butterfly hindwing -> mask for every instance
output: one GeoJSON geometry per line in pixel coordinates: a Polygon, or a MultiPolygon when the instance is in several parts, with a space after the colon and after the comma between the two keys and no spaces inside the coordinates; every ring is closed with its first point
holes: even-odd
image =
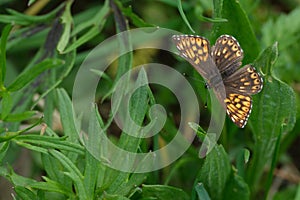
{"type": "Polygon", "coordinates": [[[251,95],[256,94],[260,92],[263,86],[263,80],[259,74],[256,70],[252,65],[249,64],[241,68],[231,75],[225,78],[224,79],[223,81],[227,91],[234,92],[241,94],[246,94],[251,95]]]}
{"type": "Polygon", "coordinates": [[[227,109],[227,113],[228,115],[231,119],[238,127],[243,128],[246,124],[248,119],[251,112],[252,106],[252,100],[250,96],[248,95],[239,94],[233,93],[228,93],[226,98],[224,101],[226,105],[227,109]]]}

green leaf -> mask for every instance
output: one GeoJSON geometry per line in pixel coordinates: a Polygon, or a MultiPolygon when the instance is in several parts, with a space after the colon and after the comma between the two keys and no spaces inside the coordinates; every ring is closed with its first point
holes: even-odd
{"type": "Polygon", "coordinates": [[[50,136],[40,135],[21,135],[15,138],[15,140],[19,142],[33,144],[31,145],[40,146],[46,148],[58,149],[76,153],[82,155],[86,154],[85,153],[84,149],[81,145],[64,140],[67,138],[65,137],[61,137],[59,138],[50,136]]]}
{"type": "MultiPolygon", "coordinates": [[[[53,118],[53,114],[55,111],[55,104],[56,100],[55,96],[55,92],[53,91],[54,92],[49,92],[49,94],[44,98],[45,100],[45,105],[43,114],[44,116],[44,121],[46,125],[47,123],[46,133],[51,136],[56,136],[55,132],[54,132],[48,127],[53,127],[54,123],[53,125],[55,119],[53,118]]],[[[53,83],[56,74],[55,72],[51,73],[50,71],[50,76],[52,75],[53,78],[48,79],[48,81],[50,84],[53,83]]],[[[32,106],[32,108],[35,107],[36,104],[41,101],[35,101],[34,106],[32,106]]]]}
{"type": "Polygon", "coordinates": [[[81,36],[73,43],[68,47],[67,47],[63,53],[67,53],[71,51],[76,50],[77,48],[90,40],[100,33],[104,26],[106,22],[108,14],[109,14],[110,10],[108,2],[110,1],[106,0],[103,6],[99,12],[95,15],[95,17],[85,23],[80,24],[80,26],[76,29],[73,31],[72,36],[76,33],[76,34],[82,30],[90,26],[92,27],[81,36]]]}
{"type": "MultiPolygon", "coordinates": [[[[148,92],[149,92],[147,88],[149,86],[143,86],[139,88],[133,93],[131,98],[129,107],[122,107],[119,109],[129,109],[130,117],[132,118],[132,122],[133,122],[140,126],[142,125],[143,121],[148,110],[148,92]]],[[[132,152],[136,152],[138,148],[140,142],[140,138],[135,138],[126,134],[122,134],[119,143],[120,146],[125,149],[132,152]]],[[[134,84],[141,85],[146,82],[148,82],[147,79],[146,73],[144,69],[142,69],[139,74],[137,80],[134,84]]],[[[130,129],[132,130],[128,130],[128,132],[132,133],[139,130],[134,129],[134,130],[130,129]]],[[[127,123],[129,122],[125,122],[125,124],[127,123]]]]}
{"type": "Polygon", "coordinates": [[[5,135],[1,135],[0,138],[0,143],[8,141],[17,136],[21,133],[19,132],[6,132],[5,135]]]}
{"type": "MultiPolygon", "coordinates": [[[[7,51],[13,50],[11,55],[14,55],[13,51],[17,49],[20,52],[24,51],[25,52],[30,50],[30,49],[42,47],[46,36],[49,31],[49,30],[48,26],[44,25],[39,25],[32,27],[33,26],[25,27],[21,27],[17,29],[14,30],[11,34],[7,44],[7,51]]],[[[45,53],[40,51],[33,56],[35,57],[41,53],[45,53]]],[[[31,62],[35,59],[30,59],[30,61],[28,60],[30,62],[31,62]]],[[[39,56],[39,60],[40,62],[40,58],[39,56]]],[[[33,62],[36,63],[38,62],[33,62]]]]}
{"type": "Polygon", "coordinates": [[[27,143],[23,143],[23,142],[18,141],[16,142],[17,144],[18,145],[27,149],[31,151],[32,151],[44,154],[48,154],[48,150],[42,147],[32,145],[27,143]]]}
{"type": "Polygon", "coordinates": [[[5,121],[10,122],[20,122],[28,119],[35,115],[38,112],[34,111],[26,111],[22,113],[16,113],[7,115],[7,118],[6,116],[5,121]]]}
{"type": "Polygon", "coordinates": [[[223,1],[224,0],[213,0],[213,8],[214,12],[213,13],[213,17],[221,18],[222,17],[223,1]]]}
{"type": "Polygon", "coordinates": [[[199,175],[197,179],[197,182],[202,182],[209,194],[212,199],[223,199],[222,196],[224,190],[226,186],[226,183],[230,174],[231,167],[230,166],[229,158],[224,149],[221,145],[216,145],[207,156],[201,169],[199,175]]]}
{"type": "Polygon", "coordinates": [[[61,17],[61,22],[63,26],[63,32],[61,36],[57,46],[57,50],[61,53],[62,53],[68,44],[70,39],[71,31],[73,23],[73,21],[71,13],[71,7],[74,1],[68,1],[67,0],[65,9],[61,17]]]}
{"type": "Polygon", "coordinates": [[[28,8],[30,6],[35,2],[37,1],[35,0],[29,0],[27,4],[28,8]]]}
{"type": "Polygon", "coordinates": [[[57,80],[53,80],[56,81],[42,94],[39,97],[32,106],[31,109],[33,109],[40,100],[50,93],[54,89],[68,76],[71,71],[73,67],[75,62],[76,54],[75,50],[67,54],[66,55],[65,62],[63,66],[60,68],[64,69],[64,70],[59,77],[55,78],[57,80]]]}
{"type": "Polygon", "coordinates": [[[244,155],[243,153],[244,157],[244,163],[248,163],[250,156],[250,151],[248,149],[244,149],[244,155]]]}
{"type": "Polygon", "coordinates": [[[116,172],[110,169],[110,174],[106,171],[107,167],[104,165],[107,165],[111,162],[103,155],[107,155],[107,141],[106,134],[103,129],[103,123],[100,115],[98,111],[98,106],[94,105],[91,110],[91,115],[89,116],[88,137],[87,141],[85,141],[85,145],[87,150],[87,158],[85,168],[85,177],[84,181],[87,185],[86,186],[86,192],[90,191],[95,183],[95,178],[97,178],[97,186],[99,187],[103,186],[105,177],[110,177],[119,173],[113,173],[116,172]]]}
{"type": "Polygon", "coordinates": [[[3,159],[6,155],[7,149],[8,151],[9,145],[11,143],[8,142],[4,142],[6,143],[1,143],[0,146],[0,163],[2,163],[3,159]]]}
{"type": "Polygon", "coordinates": [[[66,195],[69,197],[71,197],[75,198],[75,196],[71,190],[60,183],[57,182],[50,179],[46,177],[42,177],[47,181],[45,182],[38,182],[27,185],[32,188],[47,191],[54,192],[66,195]]]}
{"type": "Polygon", "coordinates": [[[135,188],[139,185],[141,185],[147,178],[147,174],[141,173],[135,173],[131,174],[128,181],[124,182],[123,183],[120,188],[120,191],[116,192],[120,194],[125,194],[127,195],[135,188]]]}
{"type": "Polygon", "coordinates": [[[9,23],[14,22],[14,24],[23,25],[28,25],[31,24],[27,21],[29,20],[23,19],[23,18],[11,15],[6,15],[0,14],[0,22],[7,24],[11,24],[9,23]]]}
{"type": "Polygon", "coordinates": [[[275,171],[277,165],[279,154],[280,146],[281,142],[282,130],[281,130],[279,135],[278,136],[272,160],[270,169],[268,173],[268,176],[265,187],[265,191],[268,191],[265,194],[265,199],[268,199],[269,192],[273,184],[274,171],[275,171]]]}
{"type": "MultiPolygon", "coordinates": [[[[70,178],[66,176],[62,170],[62,166],[60,162],[55,158],[49,154],[42,154],[41,157],[43,165],[48,177],[52,180],[61,184],[65,187],[69,189],[66,190],[73,190],[73,182],[70,178]]],[[[44,179],[47,181],[47,180],[45,177],[44,179]]]]}
{"type": "Polygon", "coordinates": [[[196,33],[195,32],[191,26],[184,12],[182,7],[181,0],[177,0],[177,4],[179,12],[182,18],[188,27],[191,31],[192,33],[196,33]]]}
{"type": "Polygon", "coordinates": [[[210,18],[202,16],[197,17],[202,20],[200,21],[207,22],[215,23],[220,22],[227,22],[228,20],[227,19],[219,18],[210,18]]]}
{"type": "Polygon", "coordinates": [[[18,197],[18,198],[23,199],[38,200],[38,198],[36,194],[30,190],[24,187],[16,186],[15,185],[14,189],[18,197]]]}
{"type": "Polygon", "coordinates": [[[201,141],[205,141],[204,140],[207,135],[206,131],[198,124],[197,124],[193,122],[189,122],[189,123],[188,125],[194,130],[201,141]]]}
{"type": "Polygon", "coordinates": [[[4,92],[2,93],[1,110],[1,119],[4,120],[9,114],[12,108],[13,104],[12,98],[10,93],[8,92],[4,92]]]}
{"type": "MultiPolygon", "coordinates": [[[[80,171],[72,161],[62,153],[56,150],[49,150],[50,154],[55,157],[55,158],[61,162],[61,163],[70,173],[69,175],[73,180],[82,185],[83,184],[79,182],[82,182],[83,176],[80,171]]],[[[81,190],[83,188],[82,186],[81,190]]]]}
{"type": "Polygon", "coordinates": [[[246,168],[245,164],[247,164],[249,160],[250,156],[250,151],[248,149],[242,148],[243,149],[239,149],[239,151],[237,155],[236,161],[236,165],[237,171],[239,176],[244,177],[245,177],[245,168],[246,168]]]}
{"type": "MultiPolygon", "coordinates": [[[[144,83],[147,83],[147,77],[144,69],[141,69],[138,75],[137,81],[132,84],[137,85],[144,85],[135,90],[130,99],[129,106],[124,105],[124,104],[119,107],[119,109],[125,109],[124,113],[129,111],[131,119],[131,123],[135,123],[135,125],[141,126],[143,122],[145,116],[148,110],[148,86],[145,86],[144,83]]],[[[141,140],[140,138],[134,137],[123,132],[119,141],[118,145],[123,149],[130,152],[137,152],[140,144],[141,140]]],[[[116,176],[115,178],[109,178],[110,176],[106,177],[110,183],[113,179],[113,181],[108,191],[109,193],[116,194],[114,193],[120,194],[119,191],[123,191],[123,188],[119,186],[124,186],[124,182],[128,179],[129,175],[128,173],[118,173],[117,177],[114,171],[112,171],[112,176],[116,176]]],[[[138,134],[136,129],[134,125],[132,126],[128,125],[128,121],[125,121],[124,124],[127,124],[127,128],[126,132],[136,134],[138,134]]],[[[125,98],[120,95],[128,95],[125,91],[125,94],[119,94],[118,92],[116,99],[125,98]]],[[[117,154],[119,162],[125,162],[124,158],[117,154]]],[[[120,85],[123,89],[124,84],[120,85]]],[[[130,166],[130,163],[126,163],[126,164],[130,166]]],[[[126,192],[130,192],[127,189],[126,192]]],[[[129,87],[129,84],[126,85],[129,87]]]]}
{"type": "Polygon", "coordinates": [[[245,200],[250,199],[250,191],[248,186],[244,179],[238,175],[234,173],[232,173],[232,174],[229,178],[224,191],[223,194],[223,199],[237,200],[241,200],[241,199],[245,200]]]}
{"type": "Polygon", "coordinates": [[[104,199],[109,200],[130,200],[130,199],[120,195],[110,194],[105,193],[104,196],[103,194],[104,199]]]}
{"type": "Polygon", "coordinates": [[[59,5],[59,6],[49,13],[44,15],[37,16],[27,15],[11,9],[6,9],[8,13],[12,14],[10,15],[0,15],[0,22],[2,22],[8,24],[13,22],[14,24],[23,25],[27,25],[39,23],[43,23],[47,22],[52,21],[52,19],[56,17],[57,13],[64,5],[64,3],[63,3],[59,5]]]}
{"type": "Polygon", "coordinates": [[[195,123],[191,122],[189,122],[189,126],[195,131],[197,136],[201,141],[205,141],[205,146],[207,146],[203,149],[205,149],[202,153],[202,150],[200,150],[200,157],[204,157],[206,153],[207,149],[212,149],[216,144],[217,138],[216,134],[211,133],[209,134],[205,131],[204,131],[202,127],[195,123]]]}
{"type": "MultiPolygon", "coordinates": [[[[88,151],[98,160],[102,163],[105,164],[109,164],[110,162],[102,154],[107,155],[107,136],[105,132],[104,133],[103,123],[102,119],[98,111],[98,107],[94,104],[91,110],[91,115],[89,116],[88,133],[88,137],[86,141],[85,140],[85,145],[88,151]]],[[[105,176],[105,172],[104,170],[99,172],[100,174],[99,176],[103,177],[105,176]]]]}
{"type": "Polygon", "coordinates": [[[96,185],[98,179],[99,171],[100,170],[101,170],[100,162],[95,158],[88,152],[86,152],[85,163],[84,178],[84,182],[85,190],[87,191],[88,199],[94,199],[94,192],[95,188],[100,186],[101,185],[96,185]]]}
{"type": "Polygon", "coordinates": [[[60,152],[55,150],[50,150],[49,152],[58,160],[59,160],[62,165],[69,171],[64,173],[71,178],[74,182],[75,188],[77,192],[78,197],[83,200],[88,198],[85,190],[83,179],[83,176],[80,171],[70,159],[60,152]]]}
{"type": "Polygon", "coordinates": [[[277,42],[272,46],[267,48],[254,63],[257,69],[262,69],[264,73],[264,86],[261,92],[253,97],[254,104],[252,113],[250,117],[250,125],[253,131],[255,143],[253,155],[250,168],[248,171],[247,181],[252,189],[256,186],[267,162],[271,160],[274,153],[276,144],[280,134],[289,132],[294,126],[296,118],[296,109],[295,94],[291,87],[278,79],[273,73],[273,67],[278,55],[277,42]]]}
{"type": "Polygon", "coordinates": [[[174,187],[163,185],[143,185],[142,190],[142,194],[144,199],[155,199],[159,200],[174,199],[186,200],[190,199],[188,195],[181,189],[174,187]]]}
{"type": "MultiPolygon", "coordinates": [[[[132,68],[133,55],[132,50],[132,40],[131,35],[125,32],[124,34],[118,34],[116,38],[118,39],[119,50],[118,52],[120,56],[119,55],[118,62],[118,69],[114,84],[113,85],[112,89],[103,97],[103,100],[107,98],[113,91],[116,85],[117,81],[119,81],[120,77],[122,76],[132,68]]],[[[118,33],[128,30],[129,28],[124,16],[116,14],[115,14],[115,18],[117,18],[116,22],[117,28],[118,33]],[[127,30],[120,30],[119,26],[120,27],[127,30]]],[[[117,6],[115,6],[115,13],[120,13],[117,6]]],[[[126,88],[126,84],[123,86],[125,90],[126,88]]]]}
{"type": "MultiPolygon", "coordinates": [[[[87,11],[83,12],[84,17],[80,16],[80,20],[84,19],[77,25],[79,26],[75,26],[73,31],[72,32],[72,37],[77,35],[85,29],[86,29],[93,26],[100,26],[103,22],[100,20],[98,19],[102,19],[102,20],[106,18],[104,15],[105,13],[110,11],[109,2],[110,1],[106,0],[105,1],[102,7],[100,6],[96,6],[87,11]],[[92,16],[91,14],[92,12],[92,16]]],[[[75,23],[77,18],[78,20],[78,17],[74,16],[74,19],[75,23]]]]}
{"type": "Polygon", "coordinates": [[[198,198],[200,200],[210,200],[210,198],[202,183],[198,183],[195,187],[195,191],[197,192],[198,198]]]}
{"type": "Polygon", "coordinates": [[[237,0],[214,0],[214,17],[223,18],[228,20],[228,22],[218,23],[213,23],[213,37],[212,39],[216,40],[220,35],[224,34],[228,34],[234,36],[239,42],[245,53],[244,63],[248,63],[252,62],[256,58],[259,53],[259,46],[253,30],[251,26],[250,22],[245,12],[237,0]]]}
{"type": "Polygon", "coordinates": [[[36,183],[37,181],[33,179],[22,176],[17,174],[11,169],[10,173],[5,176],[10,179],[10,182],[15,186],[19,186],[24,188],[26,187],[30,184],[36,183]]]}
{"type": "Polygon", "coordinates": [[[129,18],[133,24],[137,27],[153,27],[156,25],[147,23],[141,18],[133,11],[131,6],[126,8],[120,3],[122,2],[116,1],[115,2],[118,6],[118,7],[122,12],[124,15],[125,16],[129,18]]]}
{"type": "Polygon", "coordinates": [[[26,128],[25,129],[14,132],[6,132],[5,135],[1,135],[0,138],[0,143],[3,142],[7,141],[27,131],[31,129],[41,123],[42,119],[41,117],[39,120],[38,120],[33,124],[26,128]]]}
{"type": "Polygon", "coordinates": [[[67,137],[68,135],[68,140],[72,142],[78,142],[78,139],[79,133],[77,129],[76,119],[74,113],[71,100],[70,99],[67,93],[64,89],[57,89],[57,93],[58,99],[57,103],[59,108],[61,118],[62,126],[63,124],[64,133],[67,137]]]}
{"type": "Polygon", "coordinates": [[[66,48],[64,52],[61,53],[67,53],[78,48],[79,47],[93,38],[99,34],[102,28],[101,26],[101,28],[94,26],[89,29],[89,30],[85,32],[85,34],[80,37],[68,47],[66,48]]]}
{"type": "Polygon", "coordinates": [[[8,91],[13,92],[19,90],[24,87],[32,81],[39,75],[43,72],[49,69],[60,66],[63,64],[63,61],[59,59],[47,59],[37,64],[31,68],[23,71],[7,89],[8,91]]]}
{"type": "Polygon", "coordinates": [[[6,45],[9,34],[12,28],[12,26],[10,25],[6,25],[3,29],[2,31],[0,43],[0,91],[3,91],[4,89],[4,82],[6,71],[6,45]]]}

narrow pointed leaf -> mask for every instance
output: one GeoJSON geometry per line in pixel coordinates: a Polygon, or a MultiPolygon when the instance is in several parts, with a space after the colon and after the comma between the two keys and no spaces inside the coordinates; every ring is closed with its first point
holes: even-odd
{"type": "Polygon", "coordinates": [[[19,90],[28,84],[32,81],[39,75],[43,72],[49,69],[60,66],[63,64],[63,61],[58,59],[47,59],[43,61],[34,66],[33,67],[22,72],[15,80],[7,89],[8,91],[13,92],[19,90]]]}

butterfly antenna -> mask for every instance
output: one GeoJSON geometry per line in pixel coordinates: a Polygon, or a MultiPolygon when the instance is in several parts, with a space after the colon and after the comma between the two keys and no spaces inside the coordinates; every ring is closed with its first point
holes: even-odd
{"type": "Polygon", "coordinates": [[[199,81],[197,82],[205,83],[206,86],[206,82],[200,79],[193,77],[188,74],[187,75],[184,71],[182,74],[182,75],[192,80],[199,81]]]}
{"type": "MultiPolygon", "coordinates": [[[[182,75],[191,79],[205,84],[205,89],[210,89],[210,88],[206,82],[200,79],[193,77],[189,75],[184,72],[181,74],[184,74],[182,75]]],[[[206,98],[204,106],[206,109],[207,107],[208,103],[207,105],[208,99],[208,93],[206,93],[206,98]]]]}

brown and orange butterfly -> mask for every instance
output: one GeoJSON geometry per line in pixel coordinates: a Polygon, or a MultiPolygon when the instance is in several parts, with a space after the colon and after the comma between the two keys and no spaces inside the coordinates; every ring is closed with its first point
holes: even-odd
{"type": "Polygon", "coordinates": [[[224,103],[227,113],[231,119],[238,127],[243,128],[247,123],[252,107],[252,100],[251,96],[260,92],[263,86],[263,79],[253,66],[249,64],[241,68],[240,67],[242,63],[243,55],[243,51],[237,40],[233,37],[228,35],[223,35],[218,38],[214,46],[210,47],[209,41],[205,38],[200,36],[186,35],[173,35],[173,40],[182,57],[191,63],[193,66],[207,82],[208,87],[213,88],[219,101],[224,103]],[[218,89],[221,84],[224,84],[226,94],[223,95],[219,94],[218,89]],[[216,74],[220,74],[222,78],[217,78],[216,74]]]}

